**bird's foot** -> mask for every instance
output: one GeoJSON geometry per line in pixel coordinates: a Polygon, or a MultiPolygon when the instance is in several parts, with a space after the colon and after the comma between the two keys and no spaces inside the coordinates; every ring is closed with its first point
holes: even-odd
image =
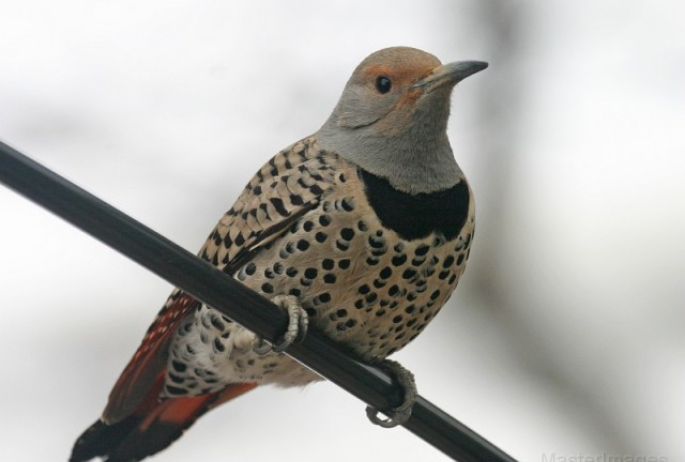
{"type": "Polygon", "coordinates": [[[265,354],[271,352],[279,353],[283,351],[294,342],[301,342],[304,338],[307,332],[308,326],[308,316],[297,297],[290,295],[279,295],[270,300],[275,304],[287,310],[289,317],[289,323],[286,331],[281,340],[274,344],[272,344],[257,335],[256,344],[254,351],[259,354],[265,354]]]}
{"type": "Polygon", "coordinates": [[[385,359],[377,367],[390,375],[394,382],[398,384],[403,391],[403,401],[401,405],[388,411],[383,411],[388,417],[388,419],[382,419],[378,416],[379,410],[369,406],[366,408],[367,416],[371,422],[384,428],[391,428],[406,423],[409,419],[411,415],[413,406],[417,398],[418,394],[413,374],[396,361],[385,359]]]}

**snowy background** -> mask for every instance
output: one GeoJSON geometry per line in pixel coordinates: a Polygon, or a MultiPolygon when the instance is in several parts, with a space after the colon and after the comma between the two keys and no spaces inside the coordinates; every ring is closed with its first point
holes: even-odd
{"type": "MultiPolygon", "coordinates": [[[[315,131],[328,116],[354,66],[371,51],[391,45],[409,45],[431,51],[444,61],[475,59],[490,61],[490,69],[461,83],[455,92],[449,132],[458,161],[469,176],[478,201],[478,230],[470,265],[455,297],[423,336],[395,357],[417,375],[420,393],[523,462],[575,457],[660,457],[672,462],[685,460],[685,187],[685,3],[674,1],[513,0],[292,2],[4,0],[0,1],[0,138],[194,252],[260,164],[283,147],[315,131]]],[[[111,387],[172,287],[103,245],[7,189],[0,187],[0,286],[4,295],[0,341],[0,461],[66,461],[75,438],[100,414],[111,387]]],[[[367,423],[363,404],[327,382],[299,390],[260,389],[202,418],[184,437],[155,461],[444,461],[446,457],[403,429],[383,430],[367,423]]]]}

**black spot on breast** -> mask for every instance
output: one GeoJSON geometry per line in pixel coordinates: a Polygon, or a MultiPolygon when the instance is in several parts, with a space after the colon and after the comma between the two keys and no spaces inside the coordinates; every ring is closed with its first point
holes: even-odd
{"type": "Polygon", "coordinates": [[[348,241],[352,240],[355,234],[353,229],[349,228],[343,228],[340,232],[341,237],[345,240],[348,241]]]}
{"type": "Polygon", "coordinates": [[[225,329],[225,325],[224,324],[218,317],[212,316],[211,319],[211,324],[216,328],[219,330],[223,331],[225,329]]]}
{"type": "Polygon", "coordinates": [[[185,380],[185,379],[172,373],[168,373],[167,375],[172,382],[179,384],[183,383],[185,380]]]}
{"type": "Polygon", "coordinates": [[[166,388],[167,392],[172,395],[184,395],[188,393],[188,390],[170,385],[167,385],[166,388]]]}
{"type": "Polygon", "coordinates": [[[178,361],[174,360],[171,362],[173,369],[178,372],[182,373],[186,371],[187,367],[186,365],[178,361]]]}
{"type": "Polygon", "coordinates": [[[354,203],[349,199],[345,198],[341,200],[340,207],[345,211],[349,212],[354,210],[354,203]]]}
{"type": "Polygon", "coordinates": [[[324,276],[324,282],[331,284],[335,283],[336,281],[336,277],[334,274],[330,273],[329,273],[324,276]]]}
{"type": "Polygon", "coordinates": [[[404,264],[407,260],[407,256],[404,254],[400,254],[395,256],[392,258],[392,264],[395,266],[400,266],[404,264]]]}
{"type": "Polygon", "coordinates": [[[425,256],[430,248],[428,245],[422,244],[415,249],[415,255],[418,256],[425,256]]]}
{"type": "Polygon", "coordinates": [[[409,268],[403,272],[402,277],[404,279],[411,279],[417,274],[416,271],[416,270],[409,268]]]}
{"type": "Polygon", "coordinates": [[[226,348],[225,347],[219,338],[215,338],[213,342],[213,347],[216,352],[224,352],[226,348]]]}
{"type": "Polygon", "coordinates": [[[448,240],[454,239],[465,224],[468,214],[470,195],[465,181],[461,181],[449,189],[432,193],[409,194],[397,190],[386,180],[360,169],[359,175],[365,185],[366,196],[384,227],[394,230],[402,239],[411,240],[423,238],[434,232],[440,233],[448,240]]]}

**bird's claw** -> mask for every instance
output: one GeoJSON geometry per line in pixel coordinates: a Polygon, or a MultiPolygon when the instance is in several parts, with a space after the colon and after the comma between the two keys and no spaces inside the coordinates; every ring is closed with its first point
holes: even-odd
{"type": "Polygon", "coordinates": [[[300,301],[294,295],[279,295],[271,299],[273,303],[287,310],[289,317],[289,323],[286,331],[281,340],[274,344],[272,344],[261,337],[257,336],[257,343],[253,350],[261,355],[271,352],[281,353],[294,342],[301,342],[306,335],[308,328],[308,316],[306,312],[302,307],[300,301]]]}
{"type": "Polygon", "coordinates": [[[400,386],[403,391],[403,401],[401,405],[388,411],[383,411],[389,418],[383,419],[378,416],[379,410],[370,406],[366,408],[367,417],[374,424],[386,428],[392,428],[399,425],[402,425],[408,421],[411,415],[413,406],[417,398],[418,394],[413,374],[396,361],[386,359],[378,365],[379,368],[389,374],[396,383],[400,386]]]}

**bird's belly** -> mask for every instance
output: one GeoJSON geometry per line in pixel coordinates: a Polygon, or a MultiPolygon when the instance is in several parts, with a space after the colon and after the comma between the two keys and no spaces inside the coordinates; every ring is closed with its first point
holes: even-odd
{"type": "Polygon", "coordinates": [[[394,231],[384,228],[375,217],[325,213],[325,207],[320,213],[309,216],[236,273],[235,277],[249,287],[269,298],[282,294],[296,295],[309,315],[310,323],[366,361],[378,361],[402,348],[417,336],[433,318],[454,291],[467,261],[473,230],[473,219],[469,220],[458,235],[449,241],[434,233],[423,238],[409,241],[400,238],[394,231]],[[345,221],[336,224],[336,219],[345,221]]]}
{"type": "MultiPolygon", "coordinates": [[[[432,233],[422,238],[407,241],[386,227],[362,204],[340,199],[326,201],[318,208],[305,216],[283,235],[266,245],[233,275],[237,280],[268,298],[283,294],[296,295],[309,315],[310,323],[364,361],[377,362],[402,348],[422,332],[452,294],[464,270],[473,234],[473,215],[452,240],[446,240],[441,233],[432,233]]],[[[171,351],[165,395],[186,394],[193,395],[219,390],[227,383],[242,382],[275,383],[286,386],[303,385],[321,378],[286,355],[271,353],[261,356],[253,352],[255,335],[204,305],[181,326],[171,351]]]]}

